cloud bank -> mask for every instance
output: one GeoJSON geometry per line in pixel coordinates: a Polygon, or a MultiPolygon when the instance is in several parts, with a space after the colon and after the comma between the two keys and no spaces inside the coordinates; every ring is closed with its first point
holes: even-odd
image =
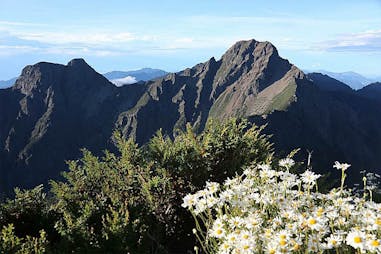
{"type": "Polygon", "coordinates": [[[128,76],[123,78],[110,80],[111,82],[117,86],[121,86],[131,84],[137,83],[137,81],[135,77],[131,76],[128,76]]]}
{"type": "Polygon", "coordinates": [[[348,34],[340,35],[337,39],[323,42],[321,48],[327,51],[336,52],[377,52],[381,53],[381,30],[370,30],[364,32],[348,34]]]}

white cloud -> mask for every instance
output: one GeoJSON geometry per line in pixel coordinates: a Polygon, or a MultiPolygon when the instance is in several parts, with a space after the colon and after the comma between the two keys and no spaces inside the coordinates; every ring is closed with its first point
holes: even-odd
{"type": "Polygon", "coordinates": [[[6,26],[5,27],[9,26],[16,27],[39,27],[43,26],[45,27],[49,25],[45,24],[37,23],[19,22],[16,22],[10,21],[0,20],[0,27],[6,26]]]}
{"type": "Polygon", "coordinates": [[[263,24],[267,26],[271,24],[280,24],[284,28],[284,24],[291,25],[301,25],[306,26],[315,25],[319,24],[320,25],[324,24],[333,26],[339,25],[362,24],[378,24],[381,18],[358,19],[350,21],[346,20],[334,19],[318,19],[311,17],[298,17],[292,16],[285,14],[286,15],[268,16],[219,16],[207,15],[193,16],[187,19],[189,22],[194,23],[205,25],[206,24],[239,24],[256,25],[263,24]]]}
{"type": "Polygon", "coordinates": [[[135,77],[131,76],[128,76],[123,78],[110,80],[111,82],[117,86],[122,86],[124,85],[137,83],[137,81],[135,77]]]}
{"type": "Polygon", "coordinates": [[[381,53],[381,30],[371,30],[363,32],[358,33],[344,34],[339,36],[334,40],[325,41],[316,46],[316,49],[337,52],[377,52],[381,53]]]}
{"type": "Polygon", "coordinates": [[[39,52],[40,49],[37,47],[21,45],[0,45],[0,56],[9,56],[21,54],[36,52],[39,52]]]}
{"type": "Polygon", "coordinates": [[[13,34],[21,39],[26,40],[36,41],[44,43],[57,44],[88,44],[92,45],[114,43],[120,43],[132,41],[138,39],[131,33],[126,32],[118,33],[71,33],[55,32],[33,33],[28,33],[25,32],[13,34]]]}

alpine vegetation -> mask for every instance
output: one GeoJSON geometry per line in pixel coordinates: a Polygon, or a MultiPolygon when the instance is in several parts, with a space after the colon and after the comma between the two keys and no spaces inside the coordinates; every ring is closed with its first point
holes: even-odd
{"type": "Polygon", "coordinates": [[[340,187],[331,189],[328,193],[319,193],[317,181],[320,176],[309,169],[300,174],[291,173],[294,163],[293,159],[287,158],[279,161],[280,170],[274,170],[270,164],[257,164],[246,168],[243,173],[232,178],[228,178],[221,184],[214,182],[207,182],[205,188],[193,194],[189,194],[184,197],[182,206],[191,212],[196,222],[193,232],[198,239],[201,249],[195,247],[195,252],[224,254],[233,253],[267,253],[272,254],[283,253],[381,253],[381,204],[372,200],[372,188],[366,188],[366,179],[364,179],[364,191],[361,196],[344,186],[346,172],[350,164],[335,162],[334,167],[341,171],[342,175],[340,187]]]}

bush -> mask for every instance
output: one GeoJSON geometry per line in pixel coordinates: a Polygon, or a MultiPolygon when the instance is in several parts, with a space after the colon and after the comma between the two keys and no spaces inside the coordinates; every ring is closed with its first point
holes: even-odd
{"type": "Polygon", "coordinates": [[[121,153],[120,157],[108,152],[101,159],[95,156],[86,150],[83,150],[83,158],[79,161],[73,161],[69,162],[69,171],[63,174],[66,180],[65,182],[51,182],[52,190],[56,200],[52,207],[59,216],[55,226],[62,238],[63,244],[78,252],[123,253],[131,250],[127,243],[129,239],[134,237],[129,210],[129,207],[135,205],[139,198],[136,171],[135,167],[130,158],[138,153],[138,149],[133,142],[129,141],[124,143],[124,147],[120,147],[121,153]]]}
{"type": "Polygon", "coordinates": [[[45,253],[48,243],[46,238],[46,234],[44,230],[41,230],[38,237],[25,236],[27,238],[21,238],[15,235],[14,228],[13,224],[9,224],[8,226],[4,226],[1,231],[0,240],[0,253],[15,254],[40,254],[45,253]]]}
{"type": "MultiPolygon", "coordinates": [[[[241,172],[242,168],[253,162],[265,162],[270,161],[273,155],[271,146],[266,135],[260,135],[261,129],[254,125],[250,125],[246,120],[231,119],[225,122],[209,121],[204,131],[196,136],[189,124],[184,132],[179,132],[173,140],[168,137],[164,137],[160,131],[153,137],[145,148],[145,156],[151,163],[151,172],[164,172],[167,180],[164,188],[154,190],[155,196],[160,198],[150,202],[156,216],[166,234],[162,242],[170,252],[181,253],[193,248],[194,240],[193,235],[189,236],[189,231],[193,226],[193,219],[181,208],[182,198],[186,193],[200,189],[206,180],[218,181],[241,172]]],[[[153,175],[145,178],[153,179],[156,173],[153,175]]]]}
{"type": "Polygon", "coordinates": [[[51,253],[185,253],[193,248],[196,240],[189,232],[193,226],[193,219],[181,206],[183,197],[187,192],[199,190],[205,181],[217,181],[235,175],[252,162],[264,163],[270,161],[273,155],[271,145],[268,141],[268,137],[260,134],[261,129],[251,125],[245,120],[232,119],[223,123],[212,121],[208,123],[204,131],[197,135],[188,124],[186,131],[179,131],[173,140],[162,135],[161,130],[144,146],[139,148],[133,140],[125,140],[117,131],[113,136],[118,149],[118,153],[105,152],[100,158],[87,150],[83,150],[83,157],[79,160],[68,162],[69,170],[63,173],[65,181],[51,181],[51,192],[48,199],[40,186],[30,191],[16,191],[16,198],[2,205],[2,218],[0,226],[4,226],[9,240],[14,236],[18,246],[31,241],[49,243],[49,248],[41,249],[41,253],[45,251],[51,253]],[[15,228],[8,228],[12,222],[15,228]]]}

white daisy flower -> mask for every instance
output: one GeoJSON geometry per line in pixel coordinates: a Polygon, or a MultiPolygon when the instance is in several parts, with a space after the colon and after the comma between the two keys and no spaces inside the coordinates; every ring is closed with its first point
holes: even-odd
{"type": "Polygon", "coordinates": [[[279,166],[283,167],[287,169],[290,169],[295,163],[295,161],[293,159],[289,158],[283,158],[285,159],[281,159],[279,162],[279,166]]]}
{"type": "Polygon", "coordinates": [[[363,232],[356,229],[355,229],[348,233],[348,234],[346,238],[346,243],[351,246],[355,249],[360,249],[361,251],[365,249],[366,239],[366,234],[363,232]]]}
{"type": "Polygon", "coordinates": [[[337,161],[335,161],[335,163],[333,167],[340,170],[344,171],[348,169],[351,165],[346,163],[341,163],[337,161]]]}

